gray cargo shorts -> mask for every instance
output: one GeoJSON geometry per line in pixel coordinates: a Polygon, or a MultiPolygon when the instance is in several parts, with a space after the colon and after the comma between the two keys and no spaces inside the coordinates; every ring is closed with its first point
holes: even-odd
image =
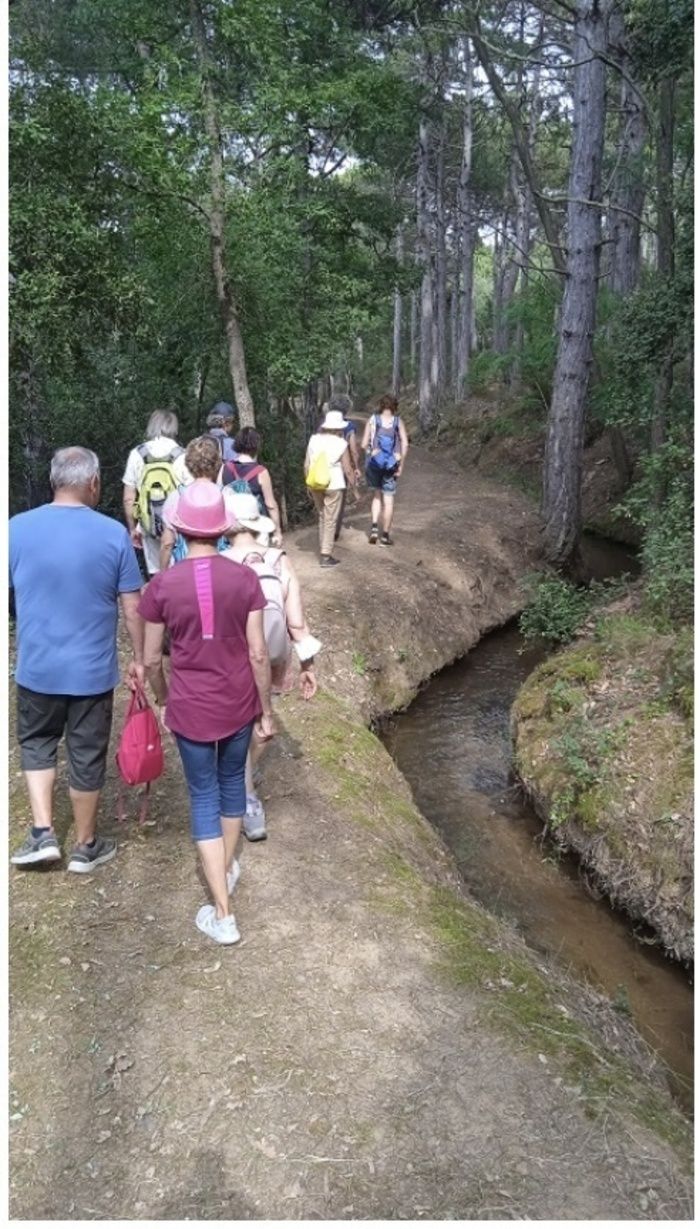
{"type": "Polygon", "coordinates": [[[17,685],[17,733],[21,756],[21,768],[26,771],[44,770],[56,767],[58,745],[65,732],[70,787],[85,792],[100,790],[104,785],[108,749],[112,723],[113,690],[93,696],[56,695],[37,692],[17,685]]]}

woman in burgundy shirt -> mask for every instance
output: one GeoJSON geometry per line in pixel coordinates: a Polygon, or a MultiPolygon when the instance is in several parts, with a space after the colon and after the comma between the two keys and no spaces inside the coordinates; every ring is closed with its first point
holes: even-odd
{"type": "Polygon", "coordinates": [[[264,636],[263,611],[266,602],[257,576],[248,568],[221,557],[215,548],[218,537],[231,527],[232,518],[216,485],[202,478],[183,490],[171,521],[188,543],[188,556],[176,567],[155,575],[142,596],[139,611],[146,622],[145,663],[165,727],[173,733],[179,749],[190,796],[192,836],[196,843],[215,905],[204,905],[195,917],[198,928],[220,944],[233,944],[240,938],[228,899],[240,874],[235,852],[246,808],[245,763],[253,728],[264,742],[273,736],[269,659],[264,636]],[[166,683],[161,656],[165,628],[170,632],[170,682],[166,683]]]}

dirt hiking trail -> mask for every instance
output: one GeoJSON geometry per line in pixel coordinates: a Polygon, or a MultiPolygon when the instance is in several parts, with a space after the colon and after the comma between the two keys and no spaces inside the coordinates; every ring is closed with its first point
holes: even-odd
{"type": "MultiPolygon", "coordinates": [[[[118,834],[116,861],[85,879],[58,871],[11,874],[11,1215],[36,1219],[687,1219],[692,1215],[687,1124],[668,1099],[649,1053],[602,1000],[575,987],[528,950],[513,931],[467,899],[440,839],[414,809],[407,785],[365,723],[369,716],[405,704],[422,680],[518,610],[517,579],[536,564],[536,520],[527,499],[415,447],[410,455],[398,498],[394,549],[367,545],[368,504],[351,511],[337,550],[341,567],[319,569],[315,526],[290,534],[286,544],[303,580],[311,627],[325,644],[318,664],[323,689],[311,705],[289,697],[280,704],[280,734],[264,765],[269,841],[241,848],[242,875],[233,902],[243,941],[232,949],[217,948],[194,929],[194,916],[205,897],[189,836],[186,793],[175,749],[168,746],[166,775],[158,784],[147,828],[114,824],[115,780],[111,771],[103,806],[103,830],[118,834]]],[[[15,747],[10,759],[11,843],[22,837],[28,813],[15,747]]],[[[69,821],[64,777],[57,795],[57,828],[63,837],[69,821]]]]}

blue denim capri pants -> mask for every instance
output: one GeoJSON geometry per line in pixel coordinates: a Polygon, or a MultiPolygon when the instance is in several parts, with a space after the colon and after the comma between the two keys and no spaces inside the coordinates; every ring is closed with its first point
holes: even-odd
{"type": "Polygon", "coordinates": [[[192,838],[195,842],[222,838],[221,818],[241,818],[246,812],[245,766],[253,728],[253,721],[225,739],[207,742],[193,741],[179,734],[175,734],[190,797],[192,838]]]}

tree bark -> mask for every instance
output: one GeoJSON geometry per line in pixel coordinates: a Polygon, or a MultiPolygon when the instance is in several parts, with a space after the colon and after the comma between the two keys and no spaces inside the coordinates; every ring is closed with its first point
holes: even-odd
{"type": "MultiPolygon", "coordinates": [[[[399,396],[401,385],[402,329],[402,295],[398,284],[394,292],[393,350],[392,383],[392,392],[395,397],[399,396]]],[[[403,229],[400,225],[397,230],[396,241],[396,254],[397,264],[401,266],[403,259],[403,229]]]]}
{"type": "MultiPolygon", "coordinates": [[[[620,69],[619,98],[619,115],[615,159],[615,174],[610,193],[609,239],[610,263],[608,283],[614,294],[624,299],[638,287],[641,264],[641,217],[646,193],[644,175],[643,156],[648,134],[644,103],[632,77],[633,70],[627,45],[623,14],[620,9],[614,9],[610,16],[609,31],[610,53],[620,69]]],[[[633,467],[624,431],[620,426],[613,424],[608,429],[612,458],[621,481],[626,488],[632,477],[633,467]]]]}
{"type": "Polygon", "coordinates": [[[435,216],[436,234],[435,257],[436,268],[435,289],[436,360],[435,383],[435,394],[438,401],[443,397],[447,381],[447,267],[445,189],[445,143],[446,139],[445,120],[443,115],[437,147],[435,182],[436,212],[435,216]]]}
{"type": "Polygon", "coordinates": [[[219,116],[211,78],[211,63],[202,11],[199,0],[189,0],[193,37],[200,68],[205,126],[208,142],[210,189],[209,229],[213,272],[218,303],[226,335],[228,362],[241,427],[255,425],[255,412],[248,384],[244,348],[236,304],[227,265],[225,243],[225,180],[219,116]]]}
{"type": "Polygon", "coordinates": [[[459,265],[456,263],[452,280],[448,295],[448,312],[450,325],[449,330],[450,339],[449,362],[449,371],[450,387],[455,391],[457,382],[458,344],[459,310],[459,265]]]}
{"type": "Polygon", "coordinates": [[[458,290],[459,312],[455,396],[458,401],[466,395],[469,370],[469,360],[472,346],[473,310],[474,228],[472,214],[472,202],[470,186],[472,159],[473,129],[472,101],[473,95],[473,62],[471,54],[469,40],[465,39],[463,43],[464,87],[464,101],[462,117],[462,153],[457,198],[458,222],[458,251],[459,255],[458,290]]]}
{"type": "Polygon", "coordinates": [[[610,33],[611,50],[620,68],[620,112],[615,161],[616,171],[610,194],[610,234],[611,264],[609,282],[611,289],[620,296],[626,296],[637,287],[639,281],[641,252],[641,218],[645,197],[643,154],[647,139],[647,125],[643,100],[631,77],[632,67],[626,44],[622,14],[618,9],[611,14],[610,33]]]}
{"type": "Polygon", "coordinates": [[[412,289],[410,299],[410,362],[411,380],[415,384],[417,369],[418,331],[418,298],[415,290],[412,289]]]}
{"type": "Polygon", "coordinates": [[[571,570],[576,567],[581,529],[581,479],[586,405],[592,357],[601,238],[602,161],[605,130],[605,65],[603,59],[607,44],[606,20],[613,0],[577,0],[572,53],[574,67],[573,116],[573,135],[568,194],[568,247],[565,287],[561,313],[558,348],[546,440],[543,486],[544,547],[547,560],[553,564],[571,570]]]}
{"type": "Polygon", "coordinates": [[[417,182],[417,249],[422,272],[420,299],[420,351],[419,374],[419,423],[423,431],[429,430],[433,424],[435,408],[433,377],[433,339],[434,325],[433,321],[434,307],[433,267],[430,239],[429,198],[429,157],[430,127],[427,116],[423,115],[420,119],[417,182]]]}
{"type": "MultiPolygon", "coordinates": [[[[674,277],[673,160],[674,156],[674,105],[675,87],[672,77],[662,77],[658,86],[658,130],[656,148],[657,223],[657,270],[660,280],[668,282],[674,277]]],[[[670,342],[662,362],[655,388],[655,407],[651,430],[651,451],[656,454],[666,441],[668,412],[673,385],[673,368],[672,345],[670,342]]],[[[656,493],[657,505],[662,502],[664,492],[659,481],[656,493]]]]}

